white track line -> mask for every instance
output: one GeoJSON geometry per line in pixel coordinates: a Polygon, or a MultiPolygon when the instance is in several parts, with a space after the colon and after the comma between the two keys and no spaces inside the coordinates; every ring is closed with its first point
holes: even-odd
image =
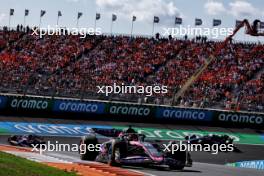
{"type": "Polygon", "coordinates": [[[141,174],[143,174],[145,176],[156,176],[156,175],[144,172],[132,169],[125,169],[127,170],[141,174]]]}

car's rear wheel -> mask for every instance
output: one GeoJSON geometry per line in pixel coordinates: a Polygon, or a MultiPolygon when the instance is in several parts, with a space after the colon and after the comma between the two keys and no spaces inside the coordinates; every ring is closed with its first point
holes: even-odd
{"type": "Polygon", "coordinates": [[[98,154],[98,151],[92,150],[94,151],[90,150],[89,151],[87,146],[92,145],[96,146],[98,143],[98,139],[94,136],[86,136],[85,138],[80,141],[79,151],[81,160],[83,160],[94,161],[96,158],[98,154]]]}
{"type": "Polygon", "coordinates": [[[175,160],[174,164],[170,164],[169,167],[172,170],[183,170],[185,166],[186,162],[187,154],[187,152],[183,151],[179,151],[175,152],[173,155],[172,153],[170,157],[175,160]]]}

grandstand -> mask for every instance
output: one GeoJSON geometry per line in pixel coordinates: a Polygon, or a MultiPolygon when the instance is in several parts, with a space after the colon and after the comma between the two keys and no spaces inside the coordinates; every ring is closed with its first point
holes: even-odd
{"type": "Polygon", "coordinates": [[[156,38],[98,35],[89,35],[85,38],[70,35],[50,36],[46,35],[42,38],[32,35],[31,29],[18,26],[16,30],[7,30],[7,26],[0,31],[0,92],[50,96],[69,97],[85,99],[96,99],[140,102],[143,100],[147,103],[178,105],[184,107],[212,108],[229,109],[264,112],[264,44],[228,42],[224,48],[216,54],[214,60],[208,62],[211,55],[218,49],[222,42],[203,40],[199,37],[192,39],[181,39],[154,37],[156,38]],[[168,94],[157,94],[146,98],[141,95],[125,94],[107,96],[97,93],[96,85],[110,85],[114,83],[132,85],[166,85],[169,89],[168,94]],[[198,79],[193,80],[190,86],[175,99],[175,95],[196,74],[198,79]],[[207,63],[208,64],[201,73],[197,75],[198,71],[207,63]]]}

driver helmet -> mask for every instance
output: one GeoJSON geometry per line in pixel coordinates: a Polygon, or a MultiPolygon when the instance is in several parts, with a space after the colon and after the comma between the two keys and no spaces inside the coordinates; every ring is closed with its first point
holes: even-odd
{"type": "Polygon", "coordinates": [[[131,134],[128,136],[128,140],[131,141],[138,141],[138,136],[135,134],[131,134]]]}

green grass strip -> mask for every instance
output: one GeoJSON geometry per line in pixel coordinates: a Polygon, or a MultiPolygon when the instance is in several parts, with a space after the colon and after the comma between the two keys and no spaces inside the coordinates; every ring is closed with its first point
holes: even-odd
{"type": "Polygon", "coordinates": [[[71,172],[67,172],[56,168],[51,167],[41,163],[39,163],[32,161],[3,152],[0,152],[0,176],[77,176],[76,173],[71,172]]]}

